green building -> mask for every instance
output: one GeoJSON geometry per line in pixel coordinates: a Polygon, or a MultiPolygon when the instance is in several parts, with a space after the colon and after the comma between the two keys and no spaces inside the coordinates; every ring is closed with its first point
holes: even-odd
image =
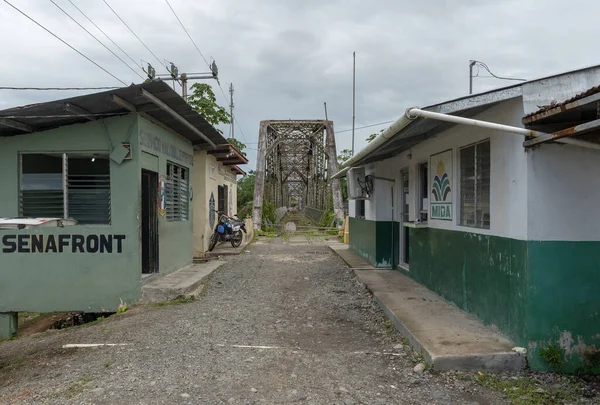
{"type": "Polygon", "coordinates": [[[221,150],[228,141],[163,81],[155,81],[109,91],[0,111],[0,187],[3,191],[0,200],[0,217],[70,218],[78,222],[73,226],[48,226],[20,229],[0,229],[0,339],[15,333],[18,311],[49,312],[62,311],[115,312],[121,304],[129,304],[139,299],[142,285],[157,274],[167,274],[191,264],[194,255],[201,253],[202,247],[194,246],[195,227],[205,233],[208,211],[194,214],[194,194],[204,197],[207,191],[193,188],[208,181],[194,181],[194,163],[199,167],[201,177],[206,174],[204,159],[213,159],[221,171],[226,171],[230,187],[235,184],[237,163],[244,163],[244,159],[228,156],[226,162],[220,163],[205,151],[221,150]]]}
{"type": "Polygon", "coordinates": [[[345,164],[347,168],[335,175],[348,177],[350,247],[377,267],[396,268],[462,309],[475,315],[486,324],[497,328],[518,346],[527,348],[529,365],[540,370],[548,366],[539,356],[541,348],[556,344],[564,349],[565,371],[573,371],[597,361],[600,342],[600,218],[597,211],[600,194],[600,122],[597,109],[600,91],[600,67],[593,67],[470,96],[418,109],[411,109],[345,164]],[[479,121],[457,120],[453,117],[473,118],[479,121]],[[487,123],[505,124],[504,128],[493,127],[487,123]]]}

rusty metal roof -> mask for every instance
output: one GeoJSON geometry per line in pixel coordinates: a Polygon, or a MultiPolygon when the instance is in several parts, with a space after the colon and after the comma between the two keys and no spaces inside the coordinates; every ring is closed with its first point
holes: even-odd
{"type": "Polygon", "coordinates": [[[571,98],[561,102],[544,106],[541,106],[539,110],[523,117],[523,124],[530,124],[541,119],[546,118],[552,115],[572,109],[596,101],[596,97],[588,99],[589,97],[600,93],[600,86],[596,86],[578,94],[571,98]],[[579,101],[584,101],[583,103],[579,101]]]}

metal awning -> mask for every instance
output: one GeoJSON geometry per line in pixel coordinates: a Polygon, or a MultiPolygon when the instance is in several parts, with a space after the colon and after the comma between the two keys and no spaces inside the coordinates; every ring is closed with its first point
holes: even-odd
{"type": "Polygon", "coordinates": [[[217,161],[221,162],[222,164],[227,166],[231,165],[246,164],[249,162],[244,155],[235,148],[232,144],[228,143],[224,143],[216,146],[212,149],[207,152],[216,157],[217,161]]]}
{"type": "Polygon", "coordinates": [[[108,91],[8,109],[0,111],[0,137],[21,135],[99,119],[128,114],[135,112],[167,130],[180,135],[191,141],[194,146],[201,149],[211,149],[213,145],[226,144],[226,139],[176,92],[166,83],[160,80],[130,86],[108,91]]]}

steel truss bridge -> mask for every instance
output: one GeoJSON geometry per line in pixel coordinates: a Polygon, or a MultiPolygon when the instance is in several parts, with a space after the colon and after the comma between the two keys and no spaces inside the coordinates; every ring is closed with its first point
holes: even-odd
{"type": "Polygon", "coordinates": [[[339,179],[330,179],[338,170],[337,155],[332,121],[324,120],[267,120],[260,123],[256,176],[254,194],[253,220],[255,229],[261,229],[263,200],[272,202],[276,208],[296,205],[300,210],[313,209],[323,211],[327,210],[332,195],[335,215],[342,220],[344,216],[340,183],[339,179]]]}

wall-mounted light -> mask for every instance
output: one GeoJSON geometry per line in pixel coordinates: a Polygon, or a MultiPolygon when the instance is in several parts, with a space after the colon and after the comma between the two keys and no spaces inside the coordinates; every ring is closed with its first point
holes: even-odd
{"type": "Polygon", "coordinates": [[[91,160],[91,162],[95,162],[97,155],[98,154],[94,154],[91,160]]]}

